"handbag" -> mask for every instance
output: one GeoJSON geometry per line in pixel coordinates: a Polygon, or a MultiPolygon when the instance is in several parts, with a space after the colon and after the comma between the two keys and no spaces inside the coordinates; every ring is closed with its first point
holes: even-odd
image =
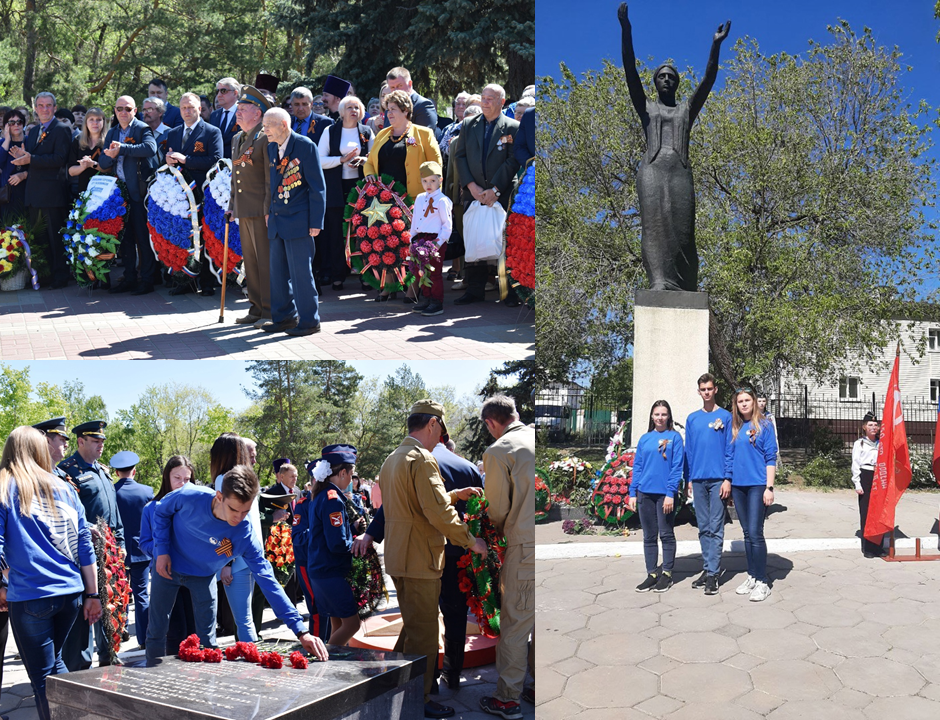
{"type": "Polygon", "coordinates": [[[499,259],[503,250],[503,233],[506,216],[506,211],[499,203],[495,203],[491,206],[482,205],[479,201],[473,201],[463,216],[463,232],[466,251],[464,260],[471,262],[499,259]]]}

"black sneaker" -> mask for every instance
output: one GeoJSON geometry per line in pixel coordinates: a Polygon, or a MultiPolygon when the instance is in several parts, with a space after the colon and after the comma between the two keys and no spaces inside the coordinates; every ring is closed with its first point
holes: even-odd
{"type": "Polygon", "coordinates": [[[657,580],[654,588],[653,586],[653,591],[659,593],[667,591],[671,587],[673,583],[671,574],[664,571],[657,580]]]}
{"type": "Polygon", "coordinates": [[[704,587],[706,583],[707,572],[703,571],[699,577],[692,581],[691,586],[694,589],[696,589],[704,587]]]}
{"type": "Polygon", "coordinates": [[[704,586],[705,590],[704,591],[705,595],[714,595],[718,594],[718,575],[707,575],[704,586]]]}
{"type": "Polygon", "coordinates": [[[646,592],[650,591],[653,587],[657,585],[657,574],[649,574],[645,580],[635,588],[636,592],[646,592]]]}
{"type": "Polygon", "coordinates": [[[411,309],[412,312],[421,313],[425,311],[431,304],[431,301],[429,297],[421,299],[421,301],[414,305],[411,309]]]}

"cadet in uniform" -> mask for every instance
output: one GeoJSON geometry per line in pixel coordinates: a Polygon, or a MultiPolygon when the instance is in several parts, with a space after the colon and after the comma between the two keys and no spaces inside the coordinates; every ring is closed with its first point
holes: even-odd
{"type": "Polygon", "coordinates": [[[342,490],[351,483],[351,474],[357,458],[356,448],[349,445],[330,445],[322,449],[322,456],[313,469],[314,484],[308,510],[307,557],[306,563],[309,582],[320,612],[329,616],[332,630],[329,643],[335,645],[346,645],[360,627],[357,602],[346,578],[352,566],[351,550],[354,535],[342,490]]]}
{"type": "Polygon", "coordinates": [[[382,465],[380,477],[386,521],[385,568],[395,584],[403,622],[403,628],[394,651],[426,656],[428,660],[425,675],[425,717],[440,718],[454,716],[454,709],[429,700],[435,680],[439,642],[438,607],[444,558],[445,536],[455,544],[483,555],[487,550],[485,541],[474,537],[457,514],[453,503],[481,493],[480,488],[467,488],[446,493],[432,450],[447,433],[444,421],[444,406],[428,399],[415,403],[408,418],[408,435],[382,465]]]}
{"type": "Polygon", "coordinates": [[[153,488],[135,481],[136,466],[140,461],[139,456],[130,451],[122,451],[111,457],[111,466],[121,478],[115,486],[118,508],[125,530],[127,553],[125,561],[134,598],[135,616],[135,634],[141,648],[145,647],[147,632],[149,604],[149,572],[150,558],[139,546],[141,519],[144,507],[154,498],[153,488]]]}
{"type": "Polygon", "coordinates": [[[66,481],[69,476],[57,466],[66,456],[68,445],[68,435],[65,423],[66,417],[56,417],[31,426],[45,434],[53,466],[53,474],[66,481]]]}
{"type": "MultiPolygon", "coordinates": [[[[318,608],[309,579],[307,571],[309,527],[308,511],[311,505],[310,492],[304,491],[303,495],[296,503],[294,507],[294,517],[292,523],[292,539],[298,583],[305,601],[309,615],[308,625],[310,633],[326,642],[332,631],[327,615],[318,608]]],[[[305,466],[311,481],[313,471],[318,460],[313,460],[305,466]]]]}
{"type": "MultiPolygon", "coordinates": [[[[92,527],[101,516],[114,533],[116,543],[123,550],[125,545],[124,532],[112,479],[106,467],[98,463],[103,450],[106,422],[97,419],[77,426],[72,431],[77,437],[77,451],[59,464],[59,468],[66,473],[66,481],[74,487],[84,508],[87,521],[92,527]]],[[[91,630],[81,614],[73,625],[62,651],[63,659],[70,672],[92,667],[93,639],[91,630]]],[[[110,663],[107,634],[102,632],[100,621],[94,625],[100,666],[110,663]]]]}

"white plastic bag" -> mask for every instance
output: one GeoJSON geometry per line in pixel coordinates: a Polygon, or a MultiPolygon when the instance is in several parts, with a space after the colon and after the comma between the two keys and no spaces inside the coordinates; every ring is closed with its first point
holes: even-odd
{"type": "Polygon", "coordinates": [[[463,218],[465,250],[465,261],[470,262],[486,260],[497,260],[501,255],[503,248],[503,235],[506,213],[502,206],[498,202],[488,207],[477,201],[473,201],[465,212],[463,218]]]}

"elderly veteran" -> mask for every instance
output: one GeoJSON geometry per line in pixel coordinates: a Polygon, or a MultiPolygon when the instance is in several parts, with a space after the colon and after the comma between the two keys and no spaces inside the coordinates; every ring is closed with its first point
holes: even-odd
{"type": "Polygon", "coordinates": [[[457,513],[454,503],[482,493],[480,488],[464,488],[446,493],[433,451],[438,442],[447,440],[443,405],[426,398],[413,405],[407,422],[409,434],[383,464],[380,475],[386,521],[385,540],[385,557],[386,569],[395,585],[404,625],[394,651],[427,656],[425,674],[425,717],[440,718],[454,716],[454,709],[429,700],[435,681],[439,643],[438,606],[445,552],[445,538],[457,545],[482,555],[488,550],[485,541],[472,535],[457,513]]]}

